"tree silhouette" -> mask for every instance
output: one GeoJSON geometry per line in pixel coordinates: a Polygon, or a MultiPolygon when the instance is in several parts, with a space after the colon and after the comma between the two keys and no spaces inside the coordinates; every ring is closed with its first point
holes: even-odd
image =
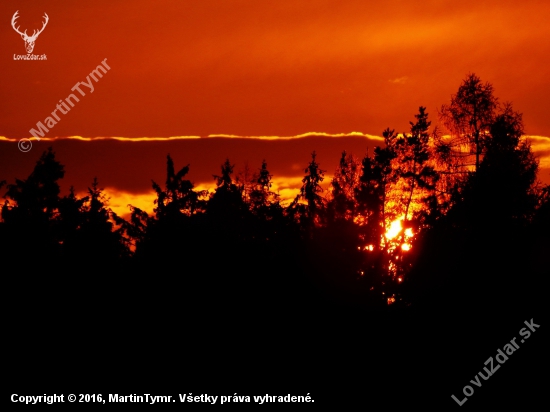
{"type": "Polygon", "coordinates": [[[387,128],[383,133],[385,147],[377,146],[374,150],[374,156],[366,155],[362,162],[362,172],[359,179],[360,183],[355,193],[358,206],[359,223],[365,227],[364,240],[376,249],[385,243],[383,237],[386,232],[386,226],[388,222],[394,220],[397,216],[396,211],[388,211],[387,206],[390,200],[394,202],[390,191],[397,181],[399,176],[393,166],[393,162],[397,155],[397,142],[398,138],[394,130],[387,128]]]}
{"type": "Polygon", "coordinates": [[[216,190],[211,196],[208,203],[207,212],[210,216],[223,222],[229,224],[232,218],[238,218],[247,207],[242,196],[243,192],[234,182],[232,176],[235,164],[233,166],[227,158],[221,166],[221,175],[212,175],[216,181],[216,190]]]}
{"type": "Polygon", "coordinates": [[[320,184],[324,179],[324,175],[325,171],[320,169],[316,159],[316,153],[314,150],[311,155],[312,159],[305,170],[306,174],[302,180],[302,186],[299,193],[290,206],[291,213],[295,216],[299,216],[300,222],[311,228],[316,224],[321,224],[322,216],[325,206],[325,199],[319,194],[324,191],[320,184]],[[307,207],[305,208],[299,204],[300,199],[307,202],[307,207]]]}
{"type": "Polygon", "coordinates": [[[139,208],[132,205],[127,205],[130,209],[130,221],[125,221],[120,222],[124,231],[124,235],[128,240],[128,247],[133,252],[142,248],[147,239],[148,231],[148,227],[151,223],[152,219],[147,212],[142,210],[139,208]]]}
{"type": "Polygon", "coordinates": [[[394,131],[388,128],[382,132],[385,140],[385,147],[377,146],[374,150],[374,156],[367,154],[363,159],[359,184],[355,191],[355,198],[357,202],[357,214],[356,219],[359,231],[357,248],[361,253],[361,258],[357,267],[361,283],[366,287],[368,300],[379,304],[384,302],[383,295],[386,291],[385,283],[389,281],[389,266],[388,243],[386,239],[386,223],[394,219],[393,212],[388,212],[387,207],[391,197],[391,192],[399,176],[393,166],[393,162],[397,155],[396,147],[398,138],[394,131]]]}
{"type": "Polygon", "coordinates": [[[418,201],[418,206],[422,206],[426,198],[433,195],[435,188],[435,184],[438,177],[433,167],[429,163],[431,151],[429,143],[430,137],[428,131],[431,123],[428,119],[428,115],[425,111],[425,107],[420,106],[418,115],[415,114],[416,122],[410,122],[410,135],[404,134],[403,138],[397,140],[396,151],[397,172],[404,183],[401,191],[403,196],[401,202],[404,207],[404,228],[409,218],[409,214],[413,202],[413,198],[417,192],[423,192],[423,198],[418,201]]]}
{"type": "Polygon", "coordinates": [[[525,303],[530,290],[535,281],[523,275],[529,255],[538,248],[532,239],[537,237],[532,228],[539,198],[536,178],[538,163],[528,143],[523,137],[522,115],[514,110],[510,104],[505,104],[500,113],[496,113],[484,133],[483,152],[477,171],[456,182],[450,209],[421,236],[421,252],[410,277],[416,293],[426,290],[429,298],[423,297],[441,308],[460,307],[466,298],[472,308],[485,308],[490,305],[500,307],[513,301],[525,303]],[[446,268],[445,273],[441,274],[441,266],[446,268]]]}
{"type": "Polygon", "coordinates": [[[194,225],[195,219],[206,211],[206,201],[207,191],[195,191],[193,183],[185,178],[189,171],[189,165],[183,166],[177,173],[171,156],[167,154],[165,186],[163,190],[156,182],[152,180],[152,186],[158,196],[153,203],[157,206],[154,210],[155,216],[151,217],[144,211],[136,207],[131,206],[131,215],[130,222],[122,223],[127,238],[131,240],[135,248],[136,259],[146,265],[158,266],[163,261],[169,261],[176,262],[178,256],[182,250],[198,246],[195,238],[198,228],[194,225]]]}
{"type": "Polygon", "coordinates": [[[36,264],[43,259],[57,257],[59,252],[59,244],[53,220],[58,211],[60,190],[58,182],[64,175],[64,167],[55,158],[55,154],[51,147],[42,154],[28,178],[24,180],[16,179],[15,184],[8,184],[4,204],[2,208],[2,217],[4,228],[4,234],[1,247],[5,252],[15,260],[22,259],[26,260],[26,251],[32,251],[36,258],[28,265],[36,264]]]}
{"type": "Polygon", "coordinates": [[[235,182],[237,186],[241,191],[241,195],[245,203],[249,204],[251,201],[251,192],[254,190],[255,182],[257,179],[257,174],[251,171],[247,161],[246,161],[243,168],[236,173],[235,182]]]}
{"type": "Polygon", "coordinates": [[[486,141],[485,155],[476,174],[472,176],[455,196],[457,204],[453,215],[456,220],[460,217],[454,214],[460,212],[460,216],[468,216],[470,221],[462,223],[468,226],[473,223],[475,227],[493,222],[493,226],[498,226],[510,231],[510,225],[523,224],[528,223],[534,212],[537,201],[535,190],[535,185],[538,166],[538,162],[532,152],[529,143],[521,138],[523,133],[522,115],[514,110],[510,104],[506,104],[503,112],[495,116],[494,122],[490,125],[490,138],[486,141]]]}
{"type": "MultiPolygon", "coordinates": [[[[88,196],[78,200],[73,191],[66,197],[61,200],[60,212],[58,220],[64,229],[63,248],[63,256],[73,264],[93,260],[97,264],[110,265],[117,264],[129,257],[129,253],[127,240],[123,235],[124,229],[120,225],[122,221],[108,206],[108,200],[95,177],[91,185],[88,189],[88,196]]],[[[112,266],[105,269],[112,270],[112,266]]]]}
{"type": "Polygon", "coordinates": [[[342,153],[338,167],[331,182],[331,199],[328,205],[329,220],[336,220],[343,219],[352,221],[356,214],[356,209],[355,190],[359,183],[359,179],[361,171],[361,163],[353,156],[344,150],[342,153]]]}
{"type": "Polygon", "coordinates": [[[7,222],[13,222],[26,223],[34,225],[39,225],[47,223],[53,217],[58,205],[59,196],[60,190],[58,182],[64,175],[64,168],[55,158],[55,154],[50,146],[47,151],[43,152],[33,171],[26,180],[22,180],[16,179],[16,183],[7,185],[7,192],[4,197],[7,199],[2,209],[2,218],[7,222]]]}
{"type": "Polygon", "coordinates": [[[74,189],[71,185],[69,195],[62,197],[59,202],[59,213],[56,219],[56,223],[59,236],[62,242],[65,256],[70,255],[70,253],[66,250],[72,248],[78,249],[78,246],[73,246],[78,242],[77,237],[77,233],[81,226],[84,220],[83,211],[87,202],[89,202],[89,197],[78,198],[75,193],[74,189]]]}
{"type": "Polygon", "coordinates": [[[264,159],[257,175],[253,182],[249,197],[251,210],[257,215],[262,217],[263,219],[268,220],[276,216],[282,219],[283,209],[280,204],[280,196],[271,190],[272,184],[271,182],[272,176],[267,168],[267,163],[264,159]]]}
{"type": "Polygon", "coordinates": [[[456,94],[452,95],[450,105],[441,105],[440,116],[444,124],[454,134],[454,141],[447,143],[448,151],[452,151],[456,157],[462,158],[466,155],[475,154],[475,170],[478,170],[480,163],[480,157],[486,148],[489,135],[489,130],[494,120],[498,106],[498,100],[493,94],[493,86],[488,82],[482,83],[480,78],[473,73],[466,76],[456,94]],[[465,154],[462,149],[466,146],[470,149],[465,154]]]}
{"type": "Polygon", "coordinates": [[[175,219],[183,215],[190,216],[204,209],[204,203],[200,198],[206,196],[206,191],[202,191],[198,192],[194,191],[194,186],[192,182],[183,178],[189,173],[189,165],[185,166],[176,173],[171,155],[167,155],[167,175],[164,191],[156,182],[152,182],[153,188],[157,194],[157,198],[155,201],[156,207],[155,212],[158,219],[164,218],[175,219]]]}

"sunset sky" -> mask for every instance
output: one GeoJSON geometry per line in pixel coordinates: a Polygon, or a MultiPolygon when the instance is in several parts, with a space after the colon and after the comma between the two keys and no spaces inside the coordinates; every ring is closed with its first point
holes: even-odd
{"type": "Polygon", "coordinates": [[[189,178],[201,186],[213,186],[212,174],[219,173],[219,166],[228,156],[238,171],[247,162],[252,170],[258,169],[265,158],[280,190],[294,191],[314,149],[323,168],[331,175],[344,148],[362,158],[368,148],[380,144],[378,137],[387,126],[405,132],[421,104],[426,107],[434,126],[438,124],[437,109],[447,102],[469,72],[494,85],[496,97],[523,113],[526,135],[535,136],[532,146],[541,157],[541,180],[550,182],[550,24],[550,1],[454,1],[276,0],[126,1],[62,2],[27,0],[0,3],[0,38],[1,44],[0,179],[26,178],[43,150],[52,145],[66,171],[62,191],[72,185],[82,193],[96,175],[120,213],[127,204],[152,200],[151,178],[163,184],[166,156],[170,152],[178,168],[191,163],[189,178]],[[17,149],[17,140],[31,137],[29,130],[51,115],[59,100],[69,96],[74,85],[84,80],[105,58],[111,69],[76,104],[46,135],[54,141],[34,141],[32,150],[24,154],[17,149]],[[48,56],[44,61],[14,60],[14,55],[26,55],[25,43],[10,25],[14,12],[19,11],[18,26],[29,34],[42,27],[44,12],[50,17],[47,26],[37,38],[33,54],[48,56]],[[156,137],[165,139],[133,142],[132,138],[156,137]],[[58,139],[78,135],[92,140],[58,139]],[[196,138],[166,139],[181,136],[196,138]]]}

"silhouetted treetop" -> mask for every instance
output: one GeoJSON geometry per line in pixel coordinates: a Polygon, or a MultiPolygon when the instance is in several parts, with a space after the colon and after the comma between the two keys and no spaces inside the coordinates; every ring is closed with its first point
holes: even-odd
{"type": "Polygon", "coordinates": [[[167,157],[167,173],[165,187],[164,191],[156,182],[152,181],[153,188],[157,194],[157,198],[154,203],[158,206],[154,210],[158,219],[166,217],[171,218],[176,218],[181,215],[189,216],[203,209],[204,205],[201,198],[207,195],[206,191],[195,191],[194,186],[192,182],[183,178],[189,173],[189,165],[185,166],[176,173],[173,161],[169,154],[167,157]]]}
{"type": "Polygon", "coordinates": [[[7,192],[4,197],[7,199],[2,209],[2,218],[7,222],[13,219],[17,220],[22,219],[30,221],[46,221],[52,218],[55,210],[58,206],[60,190],[58,180],[64,177],[64,166],[55,159],[55,154],[51,147],[46,151],[44,151],[28,178],[24,180],[16,179],[16,183],[7,185],[7,192]]]}
{"type": "Polygon", "coordinates": [[[359,160],[344,150],[342,153],[338,167],[335,172],[331,184],[331,198],[328,206],[328,210],[330,215],[329,219],[333,220],[343,219],[352,220],[355,216],[356,203],[355,196],[355,190],[359,182],[359,178],[361,170],[361,164],[359,160]]]}
{"type": "Polygon", "coordinates": [[[300,197],[307,201],[310,212],[312,215],[323,206],[323,200],[320,194],[324,191],[320,184],[324,179],[325,170],[320,169],[319,165],[316,160],[316,153],[314,150],[311,155],[312,159],[305,171],[306,174],[302,180],[303,185],[300,189],[300,197]]]}
{"type": "Polygon", "coordinates": [[[475,155],[475,166],[476,170],[479,168],[480,158],[486,147],[490,128],[495,118],[498,107],[498,100],[494,95],[493,85],[487,82],[483,83],[477,75],[470,73],[463,81],[456,94],[452,95],[450,104],[445,104],[441,106],[440,113],[440,117],[447,128],[454,134],[457,139],[453,143],[461,147],[468,144],[470,153],[475,155]]]}
{"type": "Polygon", "coordinates": [[[267,163],[264,159],[254,182],[252,190],[249,195],[251,207],[256,210],[262,207],[269,207],[276,204],[278,205],[279,199],[279,195],[271,190],[272,184],[271,182],[272,176],[267,168],[267,163]]]}

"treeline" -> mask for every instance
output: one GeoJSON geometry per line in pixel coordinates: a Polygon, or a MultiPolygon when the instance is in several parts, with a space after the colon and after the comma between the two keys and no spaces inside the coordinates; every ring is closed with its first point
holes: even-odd
{"type": "Polygon", "coordinates": [[[432,128],[425,107],[420,107],[407,132],[399,133],[389,128],[383,131],[385,145],[359,159],[343,151],[327,193],[320,187],[325,177],[314,152],[306,167],[299,194],[285,207],[273,189],[268,165],[264,160],[255,173],[241,173],[237,178],[229,158],[221,166],[214,192],[198,191],[187,177],[189,165],[179,169],[168,155],[166,182],[151,184],[157,195],[152,216],[133,206],[128,221],[113,213],[98,182],[94,180],[85,197],[77,197],[72,189],[68,195],[61,196],[58,182],[66,173],[51,148],[43,153],[29,177],[6,185],[0,225],[0,252],[4,262],[12,262],[9,278],[18,286],[27,285],[35,298],[54,291],[65,293],[77,302],[84,297],[122,302],[146,312],[163,306],[168,311],[191,310],[195,313],[225,311],[302,314],[336,306],[385,310],[413,306],[453,306],[468,302],[522,301],[533,298],[529,291],[536,290],[547,266],[542,262],[550,247],[547,234],[550,229],[550,190],[537,181],[538,163],[523,135],[522,116],[508,104],[500,104],[491,86],[470,73],[447,105],[441,106],[439,117],[450,134],[444,135],[438,127],[432,128]]]}

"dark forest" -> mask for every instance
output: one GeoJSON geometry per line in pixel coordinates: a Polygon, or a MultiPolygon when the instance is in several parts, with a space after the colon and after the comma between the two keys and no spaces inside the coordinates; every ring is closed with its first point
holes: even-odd
{"type": "MultiPolygon", "coordinates": [[[[413,330],[421,336],[441,321],[440,339],[475,323],[464,338],[454,336],[456,347],[487,327],[480,314],[508,313],[537,315],[534,307],[542,302],[550,248],[550,188],[538,180],[538,162],[524,136],[522,117],[509,103],[501,103],[493,93],[492,85],[469,73],[449,102],[432,114],[420,106],[407,131],[383,130],[384,144],[359,159],[342,151],[330,159],[318,159],[312,146],[311,159],[304,159],[303,185],[295,199],[285,206],[271,189],[268,153],[264,162],[245,173],[237,173],[230,159],[220,159],[220,170],[212,172],[217,188],[212,192],[198,191],[187,177],[184,155],[166,157],[166,181],[150,183],[157,195],[152,215],[130,205],[131,218],[118,217],[111,209],[100,183],[91,176],[88,194],[60,193],[59,182],[65,175],[64,165],[51,148],[43,153],[26,179],[0,181],[4,196],[0,225],[0,248],[13,329],[22,331],[34,324],[38,340],[47,339],[51,322],[82,324],[101,329],[106,337],[134,333],[143,322],[191,336],[212,333],[203,323],[213,324],[222,341],[250,338],[273,328],[289,339],[314,345],[321,341],[340,340],[340,351],[376,353],[374,339],[400,351],[414,339],[404,336],[413,330]],[[328,164],[335,169],[328,192],[321,187],[328,164]],[[439,120],[442,126],[432,127],[432,119],[439,120]],[[350,348],[346,342],[364,342],[350,348]]],[[[135,335],[135,340],[159,335],[153,332],[135,335]]],[[[387,360],[390,372],[401,360],[387,360]]],[[[471,373],[482,364],[476,358],[471,373]]],[[[196,348],[185,353],[204,353],[196,348]]],[[[497,348],[492,340],[486,348],[497,348]]]]}

